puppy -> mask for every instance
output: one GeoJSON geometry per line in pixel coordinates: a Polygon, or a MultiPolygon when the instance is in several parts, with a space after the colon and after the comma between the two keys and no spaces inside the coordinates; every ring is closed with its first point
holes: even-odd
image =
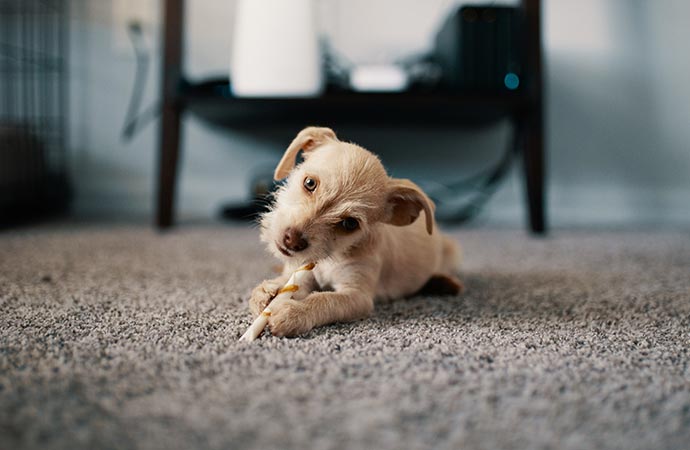
{"type": "Polygon", "coordinates": [[[296,336],[321,325],[364,318],[372,312],[375,299],[392,299],[412,295],[426,286],[435,293],[455,295],[462,291],[462,283],[454,277],[459,267],[459,249],[456,243],[435,229],[434,204],[417,185],[408,180],[389,177],[378,157],[360,146],[340,141],[331,129],[310,127],[301,131],[289,146],[275,170],[275,180],[289,179],[276,193],[274,205],[261,219],[261,238],[273,254],[284,262],[283,274],[277,278],[265,281],[253,290],[249,303],[252,314],[256,317],[268,304],[296,268],[308,262],[318,262],[306,287],[311,294],[301,301],[289,301],[273,311],[269,319],[270,331],[277,336],[296,336]],[[296,166],[296,157],[302,149],[304,162],[296,166]]]}

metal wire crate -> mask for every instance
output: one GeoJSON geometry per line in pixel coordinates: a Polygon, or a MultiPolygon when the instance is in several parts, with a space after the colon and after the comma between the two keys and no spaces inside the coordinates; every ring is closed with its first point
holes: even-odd
{"type": "Polygon", "coordinates": [[[0,223],[4,224],[65,210],[70,196],[67,172],[67,155],[66,140],[68,109],[67,86],[68,27],[68,0],[0,0],[0,223]]]}

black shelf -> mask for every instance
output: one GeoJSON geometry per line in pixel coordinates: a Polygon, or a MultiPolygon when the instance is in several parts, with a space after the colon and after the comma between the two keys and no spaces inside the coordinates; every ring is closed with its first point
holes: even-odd
{"type": "Polygon", "coordinates": [[[519,40],[525,51],[524,81],[517,92],[447,92],[416,89],[403,93],[357,93],[331,89],[318,98],[234,98],[230,93],[227,79],[188,83],[183,70],[184,17],[185,0],[165,0],[163,25],[162,112],[160,134],[155,225],[160,229],[170,228],[174,224],[175,197],[181,142],[181,121],[185,112],[190,112],[215,125],[247,129],[260,129],[268,124],[292,127],[297,130],[305,126],[318,124],[336,127],[346,124],[356,124],[380,127],[396,127],[422,125],[426,128],[481,126],[507,117],[514,125],[514,150],[522,156],[529,228],[535,233],[542,234],[546,231],[545,202],[545,172],[542,67],[541,0],[520,0],[525,25],[519,40]]]}
{"type": "Polygon", "coordinates": [[[181,89],[179,99],[185,109],[214,125],[230,127],[249,127],[278,122],[290,126],[303,126],[307,124],[376,124],[376,126],[400,125],[449,126],[487,124],[512,115],[527,106],[528,97],[519,92],[476,92],[413,91],[398,93],[362,93],[337,90],[326,91],[322,96],[311,98],[240,98],[232,96],[227,81],[218,80],[196,83],[185,83],[181,89]]]}

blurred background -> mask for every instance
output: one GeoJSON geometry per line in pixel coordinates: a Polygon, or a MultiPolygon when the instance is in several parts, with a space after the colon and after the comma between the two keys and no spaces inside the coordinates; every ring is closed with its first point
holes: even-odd
{"type": "MultiPolygon", "coordinates": [[[[684,226],[690,224],[690,61],[686,47],[690,37],[690,3],[684,0],[546,0],[541,2],[542,16],[547,221],[554,227],[607,226],[623,227],[684,226]]],[[[13,142],[40,139],[45,149],[59,148],[54,166],[61,180],[51,184],[50,193],[68,193],[70,214],[78,218],[151,221],[154,217],[160,128],[162,37],[164,2],[156,0],[3,1],[2,25],[2,114],[3,177],[14,172],[9,153],[13,142]],[[35,54],[56,53],[57,82],[42,74],[51,94],[20,96],[22,79],[12,67],[26,59],[16,47],[41,45],[35,54]],[[42,19],[19,17],[10,10],[19,5],[47,6],[63,23],[55,26],[55,37],[64,32],[64,47],[48,48],[61,42],[50,35],[21,34],[15,20],[46,30],[40,20],[51,20],[45,11],[37,11],[42,19]],[[45,134],[48,125],[33,125],[32,132],[18,131],[17,119],[8,119],[8,113],[41,115],[42,108],[65,120],[58,144],[45,134]],[[141,118],[128,137],[122,132],[135,116],[141,118]]],[[[252,197],[257,181],[268,176],[292,137],[300,130],[294,124],[257,120],[250,126],[223,127],[190,113],[183,116],[176,204],[178,222],[214,219],[225,205],[243,203],[252,197]]],[[[438,32],[449,17],[467,2],[440,0],[315,0],[312,4],[317,35],[342,67],[379,66],[420,59],[434,50],[438,32]]],[[[512,133],[511,121],[504,119],[477,127],[451,126],[320,123],[334,128],[341,138],[358,143],[380,155],[391,175],[412,178],[430,190],[487,172],[501,160],[512,133]]],[[[241,0],[205,0],[187,1],[184,9],[183,72],[188,80],[224,79],[237,61],[236,29],[241,0]]],[[[524,181],[518,158],[471,224],[524,227],[525,221],[524,181]]],[[[513,5],[517,2],[481,2],[490,6],[513,5]]]]}

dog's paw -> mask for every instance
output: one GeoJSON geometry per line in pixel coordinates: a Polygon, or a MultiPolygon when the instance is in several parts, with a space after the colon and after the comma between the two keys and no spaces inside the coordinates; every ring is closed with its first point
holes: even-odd
{"type": "Polygon", "coordinates": [[[263,282],[252,291],[249,301],[249,307],[254,318],[258,317],[270,302],[274,298],[281,286],[279,283],[274,282],[271,280],[267,280],[263,282]]]}
{"type": "Polygon", "coordinates": [[[271,315],[268,319],[268,325],[271,332],[274,336],[283,337],[293,337],[308,332],[313,327],[309,322],[307,315],[306,307],[303,302],[288,300],[275,307],[271,307],[271,315]]]}

